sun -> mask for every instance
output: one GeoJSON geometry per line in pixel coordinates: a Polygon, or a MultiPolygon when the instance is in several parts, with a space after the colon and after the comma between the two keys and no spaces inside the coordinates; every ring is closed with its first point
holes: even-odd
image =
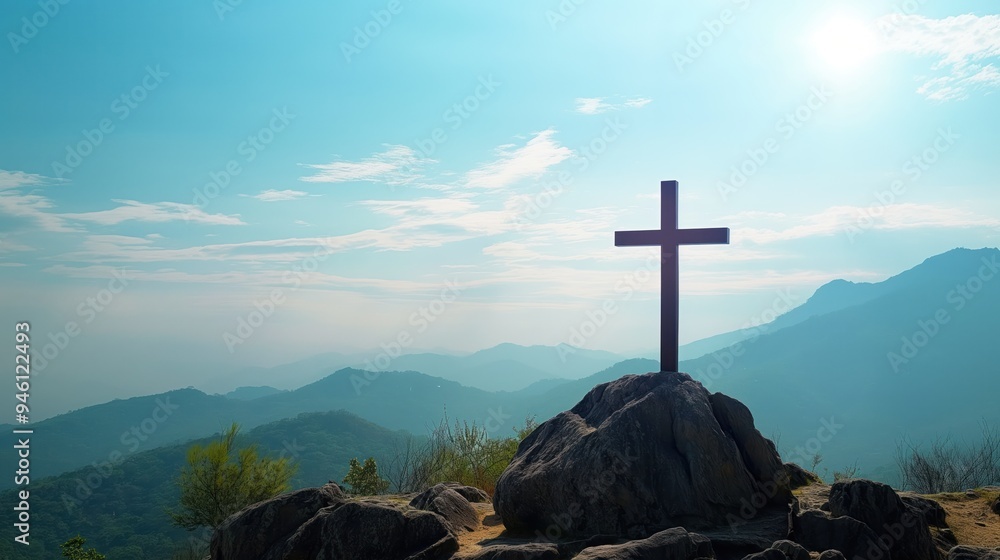
{"type": "Polygon", "coordinates": [[[881,48],[881,42],[874,25],[862,18],[849,15],[840,14],[827,17],[810,36],[810,41],[814,55],[821,66],[838,74],[851,73],[859,70],[878,54],[881,48]]]}

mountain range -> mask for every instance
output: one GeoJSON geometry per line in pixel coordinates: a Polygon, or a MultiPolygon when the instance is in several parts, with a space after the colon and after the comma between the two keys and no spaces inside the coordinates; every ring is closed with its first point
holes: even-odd
{"type": "MultiPolygon", "coordinates": [[[[979,423],[1000,426],[1000,251],[958,249],[930,258],[911,269],[878,283],[831,282],[820,287],[807,301],[760,328],[749,328],[700,341],[686,350],[704,355],[683,361],[680,367],[713,391],[721,391],[746,403],[759,430],[776,441],[783,458],[807,465],[819,454],[819,473],[858,464],[863,476],[893,482],[896,447],[905,439],[918,443],[942,436],[969,442],[979,435],[979,423]]],[[[335,456],[310,459],[309,475],[299,483],[334,475],[347,455],[379,455],[400,430],[422,434],[445,418],[474,421],[503,436],[530,415],[541,421],[573,406],[593,386],[628,374],[659,370],[656,361],[641,359],[624,360],[608,352],[577,352],[578,361],[563,365],[556,348],[504,345],[465,356],[421,354],[396,358],[391,367],[413,366],[400,371],[369,371],[351,366],[325,371],[322,364],[337,357],[329,354],[299,364],[302,386],[268,387],[275,368],[249,373],[242,386],[214,396],[192,388],[104,403],[63,414],[34,424],[32,486],[65,485],[100,470],[113,456],[122,459],[122,474],[106,478],[107,491],[116,496],[111,515],[138,505],[127,503],[129,492],[165,483],[124,465],[152,460],[158,473],[179,469],[188,442],[216,433],[236,420],[269,450],[282,452],[277,440],[317,438],[310,448],[336,450],[335,456]],[[505,377],[520,389],[490,391],[468,385],[496,383],[491,377],[505,377]],[[316,420],[316,415],[333,414],[337,421],[316,420]]],[[[169,502],[167,487],[156,486],[154,494],[169,502]]],[[[1,426],[7,435],[13,426],[1,426]]]]}

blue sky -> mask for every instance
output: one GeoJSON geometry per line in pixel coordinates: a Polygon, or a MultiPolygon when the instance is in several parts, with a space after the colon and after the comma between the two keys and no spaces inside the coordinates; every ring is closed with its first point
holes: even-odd
{"type": "Polygon", "coordinates": [[[325,351],[368,352],[406,332],[413,335],[410,349],[471,351],[504,342],[545,345],[565,342],[610,299],[617,310],[583,345],[630,354],[657,348],[657,270],[644,271],[647,251],[613,247],[613,230],[657,228],[659,181],[680,180],[682,227],[732,227],[732,245],[682,249],[681,342],[735,329],[772,312],[779,293],[801,302],[831,279],[878,281],[950,248],[1000,245],[1000,198],[996,195],[1000,20],[990,2],[767,3],[754,1],[613,3],[588,1],[269,3],[247,0],[234,6],[227,2],[19,3],[0,16],[4,86],[0,91],[0,264],[4,318],[32,321],[38,345],[59,338],[70,320],[81,328],[40,377],[66,402],[80,404],[96,392],[107,398],[194,384],[229,367],[287,362],[325,351]],[[237,344],[230,337],[268,299],[275,310],[237,344]],[[455,298],[440,300],[449,282],[462,287],[455,298]]]}

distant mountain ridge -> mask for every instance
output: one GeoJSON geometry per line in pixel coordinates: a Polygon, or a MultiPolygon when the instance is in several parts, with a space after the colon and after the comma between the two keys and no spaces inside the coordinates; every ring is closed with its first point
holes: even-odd
{"type": "Polygon", "coordinates": [[[722,391],[744,402],[751,409],[762,431],[779,430],[786,445],[807,450],[793,453],[805,462],[818,452],[830,468],[842,468],[856,461],[865,466],[884,465],[885,471],[862,473],[886,478],[892,475],[895,447],[904,435],[918,442],[945,436],[971,440],[979,435],[979,421],[1000,425],[1000,408],[995,397],[1000,393],[1000,270],[1000,250],[991,248],[975,250],[958,249],[930,258],[913,268],[876,284],[828,283],[801,308],[793,328],[777,329],[744,342],[737,353],[732,346],[680,365],[713,391],[722,391]],[[844,425],[843,434],[815,446],[816,430],[831,418],[844,425]],[[824,313],[807,314],[808,307],[828,310],[824,313]]]}
{"type": "Polygon", "coordinates": [[[281,379],[283,389],[295,389],[319,379],[331,372],[350,367],[375,371],[417,371],[487,391],[518,391],[538,381],[546,379],[578,379],[592,372],[604,369],[627,358],[611,352],[574,348],[569,352],[560,350],[558,346],[523,346],[508,342],[469,354],[421,353],[403,354],[394,358],[382,349],[363,354],[327,353],[271,368],[245,368],[224,379],[211,380],[206,387],[219,392],[232,391],[236,388],[255,385],[270,385],[281,379]]]}
{"type": "MultiPolygon", "coordinates": [[[[860,434],[857,438],[844,436],[824,445],[822,455],[832,463],[862,456],[869,464],[893,462],[886,448],[895,445],[877,432],[858,428],[872,424],[899,433],[930,434],[951,428],[964,435],[981,418],[996,420],[999,413],[993,395],[1000,394],[1000,357],[994,334],[1000,331],[1000,280],[979,280],[976,293],[967,298],[956,288],[989,273],[1000,258],[998,249],[956,250],[930,258],[913,268],[879,283],[828,282],[804,304],[777,319],[766,331],[744,341],[738,356],[726,345],[697,359],[683,361],[680,367],[715,391],[724,391],[748,404],[763,430],[781,430],[785,440],[809,441],[810,417],[849,418],[860,434]],[[910,356],[905,340],[922,342],[921,327],[943,309],[950,319],[910,356]],[[894,352],[906,361],[893,366],[888,357],[894,352]]],[[[594,385],[628,374],[659,370],[657,362],[649,360],[624,360],[582,379],[536,379],[519,391],[491,392],[415,371],[370,372],[346,367],[296,389],[243,400],[187,389],[96,405],[37,423],[37,470],[41,477],[103,460],[116,451],[126,455],[203,436],[236,421],[248,428],[309,412],[343,409],[384,427],[421,433],[439,422],[446,410],[449,418],[479,421],[504,418],[498,429],[506,431],[531,414],[542,420],[571,407],[594,385]]],[[[553,347],[500,346],[488,351],[451,358],[488,363],[513,351],[535,356],[548,369],[559,356],[553,347]]],[[[609,355],[580,353],[583,358],[599,360],[609,355]]],[[[260,389],[244,389],[237,393],[247,395],[260,389]]]]}

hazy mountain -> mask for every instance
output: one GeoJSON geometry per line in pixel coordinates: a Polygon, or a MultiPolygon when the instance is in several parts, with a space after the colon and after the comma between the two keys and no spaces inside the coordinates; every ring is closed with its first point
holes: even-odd
{"type": "MultiPolygon", "coordinates": [[[[942,435],[966,436],[976,434],[975,424],[983,417],[999,422],[995,396],[1000,393],[1000,364],[996,334],[1000,329],[1000,281],[976,279],[990,274],[1000,251],[954,250],[883,282],[856,284],[840,281],[823,286],[803,306],[776,320],[767,333],[745,340],[738,353],[725,348],[713,354],[683,362],[681,367],[715,391],[726,392],[750,405],[764,434],[781,433],[780,449],[792,459],[803,459],[787,452],[798,446],[822,454],[828,467],[841,468],[857,459],[865,466],[891,464],[898,437],[942,435]],[[813,438],[830,418],[845,427],[817,450],[813,438]]],[[[242,401],[186,389],[154,396],[114,401],[36,423],[33,469],[40,475],[54,474],[107,458],[114,453],[125,455],[214,433],[234,420],[249,428],[302,413],[343,409],[387,428],[423,433],[444,417],[489,422],[492,429],[505,435],[529,413],[543,420],[574,405],[592,386],[628,373],[645,373],[659,368],[652,360],[626,360],[583,379],[559,381],[548,375],[516,392],[488,392],[421,372],[368,372],[347,367],[297,389],[242,401]]],[[[445,357],[424,354],[425,366],[456,360],[482,368],[507,356],[536,360],[538,372],[563,368],[557,352],[548,347],[501,346],[475,354],[445,357]]],[[[575,355],[592,362],[611,355],[580,352],[575,355]]]]}
{"type": "MultiPolygon", "coordinates": [[[[523,346],[506,343],[465,356],[450,356],[435,354],[418,354],[402,355],[392,361],[391,368],[395,370],[411,370],[458,382],[464,385],[490,391],[518,391],[540,380],[557,378],[578,379],[622,361],[623,357],[610,352],[573,348],[566,346],[523,346]]],[[[377,369],[363,364],[358,364],[360,369],[377,369]]]]}
{"type": "MultiPolygon", "coordinates": [[[[185,462],[186,450],[194,443],[207,444],[211,438],[139,452],[112,468],[90,466],[52,478],[31,478],[31,545],[26,547],[5,538],[0,544],[0,558],[49,560],[61,556],[58,545],[79,533],[87,536],[88,543],[112,558],[169,558],[174,546],[200,534],[187,532],[170,524],[167,510],[176,508],[179,495],[175,482],[185,462]]],[[[346,474],[350,458],[374,456],[381,466],[387,464],[401,435],[382,428],[345,412],[328,412],[304,415],[260,426],[242,436],[245,443],[256,443],[263,453],[291,458],[300,465],[292,485],[297,488],[322,485],[329,480],[341,481],[346,474]]],[[[12,489],[0,493],[0,501],[5,504],[17,504],[12,489]]]]}
{"type": "MultiPolygon", "coordinates": [[[[415,372],[390,372],[378,373],[346,368],[298,389],[245,400],[233,399],[188,388],[162,394],[115,401],[71,412],[36,423],[32,449],[33,472],[39,476],[54,475],[95,462],[108,461],[110,457],[125,457],[160,446],[191,440],[219,431],[236,420],[247,429],[306,412],[345,410],[390,429],[403,429],[421,435],[439,423],[446,413],[452,419],[486,422],[505,435],[531,413],[545,419],[557,412],[552,403],[568,408],[592,387],[587,381],[567,383],[546,391],[533,390],[494,393],[464,386],[456,382],[415,372]]],[[[652,363],[628,362],[608,370],[618,376],[628,373],[644,373],[655,368],[652,363]]],[[[12,426],[2,425],[4,445],[14,445],[12,426]]],[[[0,482],[0,488],[8,488],[14,483],[12,478],[0,482]]]]}
{"type": "Polygon", "coordinates": [[[926,260],[918,266],[878,284],[835,282],[821,288],[806,306],[831,311],[800,319],[794,328],[780,329],[743,343],[740,357],[727,349],[680,365],[715,391],[723,391],[747,403],[765,434],[780,430],[779,452],[802,446],[809,454],[820,452],[828,469],[841,468],[857,461],[865,468],[892,467],[898,439],[907,436],[917,441],[943,436],[970,440],[979,434],[978,424],[982,419],[1000,425],[1000,344],[1000,272],[994,270],[1000,260],[1000,251],[958,249],[926,260]],[[831,419],[844,426],[828,441],[819,441],[818,432],[831,419]]]}
{"type": "Polygon", "coordinates": [[[284,389],[294,389],[316,381],[333,372],[347,367],[368,370],[415,371],[458,382],[466,386],[491,391],[517,391],[543,379],[577,379],[610,366],[625,359],[619,355],[604,351],[551,346],[527,346],[506,343],[470,354],[456,354],[444,352],[429,352],[406,354],[391,358],[381,349],[359,354],[326,353],[291,363],[269,368],[245,368],[227,376],[206,382],[204,389],[219,392],[229,391],[236,387],[259,385],[276,385],[284,389]]]}
{"type": "Polygon", "coordinates": [[[254,387],[240,387],[222,396],[231,399],[248,401],[263,397],[281,393],[286,391],[267,386],[258,386],[254,387]]]}
{"type": "MultiPolygon", "coordinates": [[[[759,325],[748,325],[747,328],[720,334],[683,345],[679,349],[679,356],[682,361],[695,359],[745,340],[800,324],[812,317],[823,315],[861,304],[876,298],[890,290],[893,284],[888,281],[876,284],[868,283],[856,283],[843,280],[834,280],[822,286],[803,304],[792,308],[778,316],[772,321],[759,325]]],[[[788,295],[780,296],[776,300],[791,306],[795,301],[788,295]]]]}

